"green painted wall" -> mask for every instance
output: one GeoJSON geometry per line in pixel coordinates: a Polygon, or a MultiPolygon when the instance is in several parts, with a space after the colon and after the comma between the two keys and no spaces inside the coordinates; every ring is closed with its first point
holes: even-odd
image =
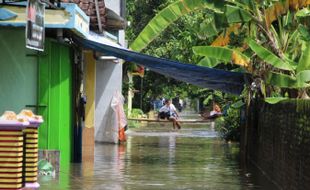
{"type": "Polygon", "coordinates": [[[72,129],[72,118],[71,114],[73,113],[72,108],[72,76],[71,65],[70,48],[64,45],[54,42],[51,40],[46,40],[44,54],[39,59],[39,90],[38,94],[39,98],[39,103],[42,107],[39,108],[39,113],[44,116],[45,121],[39,130],[39,148],[44,149],[55,149],[60,150],[61,158],[61,168],[71,161],[72,129]]]}
{"type": "Polygon", "coordinates": [[[21,28],[0,28],[0,91],[0,115],[6,110],[11,110],[17,112],[17,113],[27,105],[35,105],[37,100],[37,58],[34,56],[28,56],[31,54],[35,54],[36,52],[25,48],[25,30],[21,28]]]}

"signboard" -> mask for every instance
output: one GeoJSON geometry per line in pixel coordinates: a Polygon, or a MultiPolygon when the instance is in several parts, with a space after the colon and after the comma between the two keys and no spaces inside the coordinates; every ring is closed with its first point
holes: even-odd
{"type": "Polygon", "coordinates": [[[28,0],[27,5],[27,9],[26,16],[27,14],[26,33],[26,47],[32,49],[38,50],[40,51],[44,51],[44,41],[45,37],[44,22],[44,16],[45,8],[43,3],[38,0],[28,0]]]}

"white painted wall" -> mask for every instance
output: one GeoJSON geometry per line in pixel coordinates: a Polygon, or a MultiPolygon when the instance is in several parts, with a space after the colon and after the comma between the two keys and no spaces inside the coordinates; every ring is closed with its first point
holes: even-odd
{"type": "MultiPolygon", "coordinates": [[[[113,95],[117,90],[121,92],[122,88],[122,63],[120,59],[118,63],[116,63],[110,60],[104,60],[106,61],[100,60],[102,61],[97,61],[96,66],[96,94],[95,117],[95,141],[104,142],[113,142],[112,134],[108,134],[112,131],[114,119],[115,116],[111,107],[111,102],[113,95]]],[[[120,12],[120,0],[105,0],[106,7],[114,11],[119,14],[120,12]]],[[[123,47],[125,43],[125,35],[124,31],[119,31],[119,42],[123,47]]]]}
{"type": "Polygon", "coordinates": [[[114,119],[113,111],[111,107],[111,102],[114,92],[118,90],[121,92],[122,80],[122,64],[118,63],[118,65],[111,61],[98,61],[96,68],[96,88],[95,123],[95,141],[104,142],[113,142],[112,134],[110,134],[114,119]]]}
{"type": "Polygon", "coordinates": [[[120,0],[105,0],[105,6],[110,9],[112,10],[118,14],[120,14],[120,0]]]}
{"type": "MultiPolygon", "coordinates": [[[[121,11],[120,4],[120,0],[105,0],[105,6],[110,9],[112,10],[119,15],[120,15],[120,9],[121,11]]],[[[123,46],[125,46],[125,32],[124,30],[120,30],[119,33],[119,43],[123,46]]]]}

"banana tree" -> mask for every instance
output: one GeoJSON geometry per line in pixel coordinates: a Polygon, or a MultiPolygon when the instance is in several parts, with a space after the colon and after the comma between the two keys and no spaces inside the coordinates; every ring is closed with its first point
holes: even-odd
{"type": "MultiPolygon", "coordinates": [[[[282,53],[283,57],[281,57],[249,37],[245,42],[251,51],[251,65],[258,64],[262,68],[264,68],[263,72],[259,73],[252,71],[255,75],[263,80],[264,85],[261,85],[261,88],[265,88],[265,84],[287,89],[299,89],[301,98],[307,97],[305,89],[309,88],[310,74],[310,38],[309,40],[310,33],[300,29],[300,25],[293,32],[292,36],[285,35],[281,28],[278,33],[274,28],[273,31],[273,35],[276,36],[274,43],[276,43],[282,53]],[[291,47],[298,48],[299,55],[293,55],[291,47]]],[[[233,59],[233,53],[235,50],[224,47],[200,46],[192,48],[197,55],[209,57],[218,60],[226,62],[233,59]]],[[[239,52],[238,55],[244,60],[250,60],[247,56],[239,52]]],[[[264,92],[265,92],[265,89],[260,89],[264,92]]]]}
{"type": "MultiPolygon", "coordinates": [[[[211,9],[216,12],[220,12],[222,11],[218,8],[222,8],[223,0],[218,1],[214,0],[178,0],[171,4],[166,7],[157,14],[145,27],[134,41],[130,45],[130,49],[138,52],[142,51],[145,47],[162,33],[169,25],[177,20],[181,17],[185,15],[198,10],[207,8],[211,9]]],[[[136,73],[142,77],[144,74],[144,69],[142,66],[138,66],[134,64],[131,64],[131,73],[136,73]]]]}
{"type": "MultiPolygon", "coordinates": [[[[198,55],[205,56],[199,64],[213,67],[222,62],[227,62],[239,65],[244,68],[255,77],[259,77],[266,81],[266,84],[271,84],[276,86],[294,88],[307,87],[305,80],[307,68],[303,68],[304,73],[297,69],[300,62],[297,64],[296,60],[300,55],[300,51],[293,48],[288,48],[294,46],[290,42],[282,43],[282,39],[286,38],[286,41],[294,41],[300,31],[306,31],[308,30],[296,29],[292,36],[288,35],[289,33],[284,34],[280,27],[274,28],[272,24],[285,15],[289,18],[288,14],[297,10],[310,4],[310,1],[295,1],[291,0],[273,1],[268,1],[234,0],[179,0],[170,5],[158,13],[150,22],[131,45],[131,50],[140,51],[144,48],[162,32],[169,25],[183,15],[203,8],[206,8],[214,12],[215,16],[211,18],[207,18],[205,23],[202,23],[202,28],[208,37],[216,37],[214,42],[210,46],[202,47],[194,47],[194,52],[198,55]],[[245,31],[250,40],[244,41],[240,47],[230,43],[231,34],[237,34],[241,31],[245,31]],[[294,57],[286,55],[293,51],[296,53],[294,57]]],[[[286,22],[278,23],[281,25],[286,22]]],[[[308,13],[305,11],[304,16],[308,13]]]]}
{"type": "MultiPolygon", "coordinates": [[[[177,0],[159,12],[147,25],[130,46],[131,49],[135,51],[140,51],[144,48],[164,31],[170,24],[186,14],[202,9],[208,9],[212,11],[216,14],[213,18],[206,18],[207,22],[204,24],[202,29],[206,31],[208,37],[219,35],[219,38],[214,42],[214,46],[219,45],[215,42],[222,43],[221,46],[227,45],[230,33],[237,30],[240,25],[231,29],[231,27],[226,30],[226,26],[233,23],[239,23],[243,24],[251,21],[255,21],[255,24],[262,28],[262,32],[265,32],[272,42],[273,40],[272,35],[268,33],[268,29],[272,22],[274,22],[280,16],[287,13],[289,9],[295,10],[310,5],[310,0],[301,1],[289,0],[269,1],[267,0],[258,2],[249,0],[177,0]],[[224,33],[220,33],[224,30],[224,33]]],[[[252,25],[251,27],[256,28],[252,25]]]]}
{"type": "Polygon", "coordinates": [[[130,49],[140,52],[142,50],[151,42],[172,23],[181,17],[191,12],[201,9],[209,8],[216,12],[220,13],[223,6],[223,0],[215,1],[217,0],[178,0],[168,6],[159,12],[147,25],[133,42],[130,46],[130,49]]]}

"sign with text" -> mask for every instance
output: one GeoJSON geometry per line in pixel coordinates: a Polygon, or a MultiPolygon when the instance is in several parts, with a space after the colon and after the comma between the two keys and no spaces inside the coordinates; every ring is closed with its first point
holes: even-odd
{"type": "Polygon", "coordinates": [[[26,47],[32,49],[38,50],[40,51],[44,51],[44,41],[45,37],[44,20],[45,7],[43,3],[38,0],[28,0],[27,5],[27,9],[26,15],[27,13],[26,33],[26,47]]]}

